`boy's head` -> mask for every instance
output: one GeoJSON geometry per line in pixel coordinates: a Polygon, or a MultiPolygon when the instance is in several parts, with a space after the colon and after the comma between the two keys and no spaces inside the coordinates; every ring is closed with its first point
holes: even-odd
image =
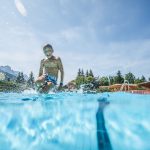
{"type": "Polygon", "coordinates": [[[43,48],[43,51],[47,58],[51,58],[52,56],[53,51],[54,52],[53,48],[50,44],[46,44],[43,48]]]}

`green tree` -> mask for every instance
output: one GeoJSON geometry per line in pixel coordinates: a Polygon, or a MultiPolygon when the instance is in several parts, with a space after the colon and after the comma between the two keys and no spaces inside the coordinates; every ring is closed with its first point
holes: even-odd
{"type": "Polygon", "coordinates": [[[89,75],[89,76],[94,77],[92,70],[90,68],[89,75]]]}
{"type": "Polygon", "coordinates": [[[125,75],[125,80],[126,80],[130,83],[134,84],[135,80],[135,76],[130,72],[125,75]]]}
{"type": "Polygon", "coordinates": [[[92,83],[93,84],[93,88],[97,89],[97,87],[98,89],[100,85],[99,78],[100,77],[94,77],[92,83]]]}
{"type": "Polygon", "coordinates": [[[30,74],[29,75],[29,79],[28,77],[27,83],[28,87],[33,88],[34,88],[34,76],[32,70],[30,74]]]}
{"type": "Polygon", "coordinates": [[[109,84],[109,82],[108,77],[101,77],[99,80],[101,86],[108,86],[109,84]]]}
{"type": "Polygon", "coordinates": [[[94,79],[94,78],[95,77],[89,76],[88,77],[87,76],[85,80],[87,84],[90,83],[92,83],[94,79]]]}
{"type": "Polygon", "coordinates": [[[134,83],[137,84],[141,83],[141,79],[139,78],[140,77],[136,78],[134,83]]]}
{"type": "Polygon", "coordinates": [[[25,81],[24,77],[23,72],[19,72],[17,78],[16,79],[16,83],[20,83],[24,84],[25,82],[25,81]]]}
{"type": "Polygon", "coordinates": [[[114,77],[113,76],[109,76],[109,81],[110,83],[109,84],[111,85],[115,83],[114,81],[114,77]]]}
{"type": "Polygon", "coordinates": [[[146,78],[142,75],[141,80],[141,82],[146,82],[146,78]]]}
{"type": "Polygon", "coordinates": [[[21,83],[25,83],[24,75],[22,71],[20,74],[20,77],[21,83]]]}
{"type": "Polygon", "coordinates": [[[146,78],[142,75],[142,77],[140,79],[139,77],[135,79],[135,83],[138,84],[144,82],[146,82],[146,78]]]}
{"type": "Polygon", "coordinates": [[[85,81],[84,76],[77,76],[76,80],[75,81],[75,82],[77,86],[77,88],[81,87],[79,86],[85,83],[85,81]]]}
{"type": "Polygon", "coordinates": [[[84,72],[82,68],[81,75],[82,76],[84,76],[84,72]]]}
{"type": "Polygon", "coordinates": [[[90,76],[89,75],[88,69],[86,72],[86,77],[90,76]]]}
{"type": "Polygon", "coordinates": [[[119,84],[120,83],[121,85],[124,81],[124,79],[122,75],[120,69],[117,73],[117,74],[114,78],[114,83],[118,83],[119,84]]]}
{"type": "Polygon", "coordinates": [[[19,72],[17,76],[16,81],[17,83],[21,83],[21,73],[19,72]]]}
{"type": "Polygon", "coordinates": [[[81,72],[80,68],[79,68],[77,76],[81,76],[81,72]]]}

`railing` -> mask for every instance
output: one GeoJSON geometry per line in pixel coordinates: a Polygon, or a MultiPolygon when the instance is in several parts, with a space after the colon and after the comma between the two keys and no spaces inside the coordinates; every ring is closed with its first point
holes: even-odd
{"type": "Polygon", "coordinates": [[[120,90],[121,91],[129,91],[129,87],[130,89],[128,80],[124,80],[124,82],[121,87],[120,90]]]}

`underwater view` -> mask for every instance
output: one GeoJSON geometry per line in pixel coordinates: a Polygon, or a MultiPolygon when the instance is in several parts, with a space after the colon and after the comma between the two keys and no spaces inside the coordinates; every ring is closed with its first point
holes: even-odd
{"type": "Polygon", "coordinates": [[[128,150],[150,150],[150,115],[150,95],[145,95],[125,93],[121,92],[96,94],[67,93],[53,93],[45,95],[27,92],[21,93],[6,93],[0,92],[0,150],[50,150],[48,149],[57,150],[128,150]]]}

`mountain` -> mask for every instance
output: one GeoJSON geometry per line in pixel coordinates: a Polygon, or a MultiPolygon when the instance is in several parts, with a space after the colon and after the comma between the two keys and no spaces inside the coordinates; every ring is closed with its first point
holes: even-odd
{"type": "Polygon", "coordinates": [[[8,66],[0,66],[0,71],[5,72],[14,76],[17,76],[19,72],[20,71],[15,71],[11,69],[11,67],[7,65],[8,66]]]}
{"type": "Polygon", "coordinates": [[[16,80],[16,76],[13,75],[6,72],[2,70],[0,70],[0,73],[4,73],[5,75],[5,79],[8,80],[8,79],[12,80],[16,80]]]}
{"type": "MultiPolygon", "coordinates": [[[[0,72],[4,73],[5,74],[7,79],[10,78],[8,79],[15,80],[18,75],[19,71],[14,71],[13,68],[12,70],[10,66],[6,65],[7,66],[0,66],[0,72]]],[[[26,80],[28,79],[28,76],[24,74],[25,81],[26,80]]]]}

